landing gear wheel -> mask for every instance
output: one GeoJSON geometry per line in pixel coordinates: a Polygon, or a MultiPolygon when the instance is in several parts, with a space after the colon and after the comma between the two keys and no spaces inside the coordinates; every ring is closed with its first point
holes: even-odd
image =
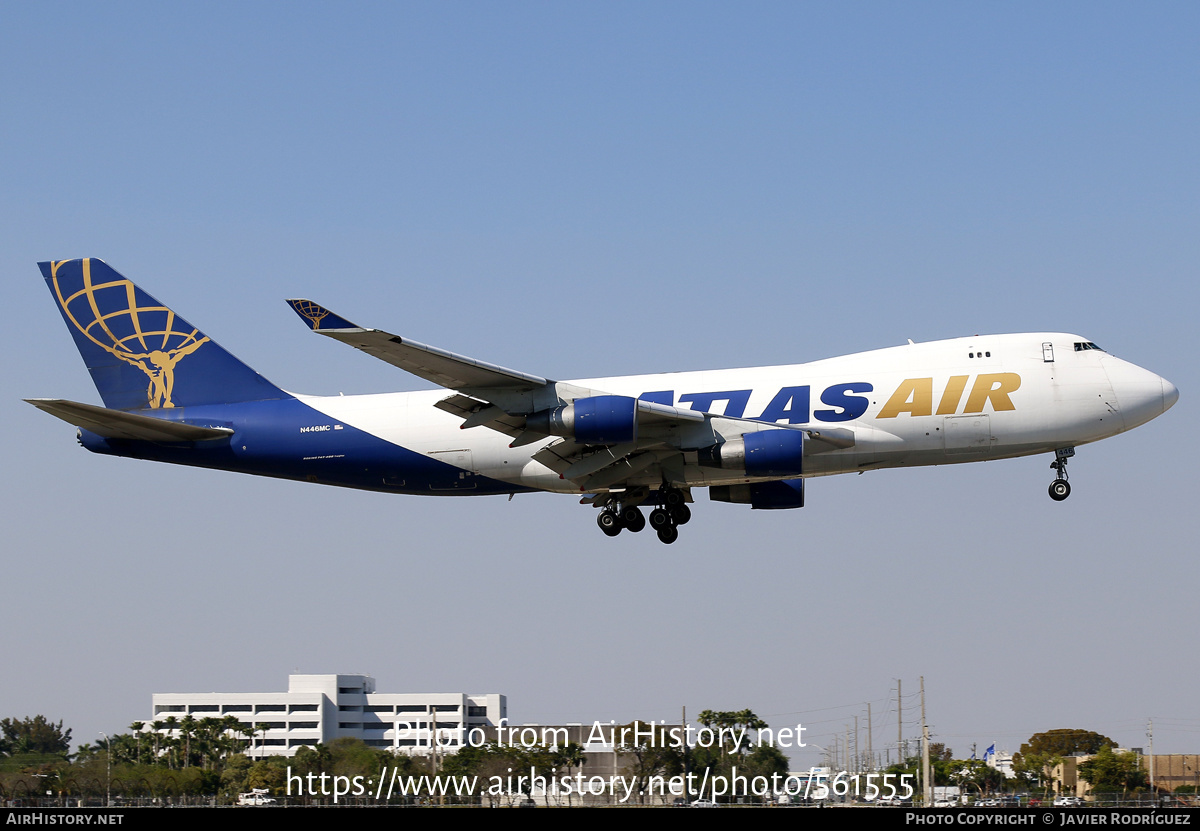
{"type": "Polygon", "coordinates": [[[634,533],[639,532],[645,528],[646,522],[645,516],[642,513],[636,506],[630,506],[621,511],[620,518],[625,528],[634,533]]]}
{"type": "Polygon", "coordinates": [[[1055,461],[1049,466],[1056,472],[1056,478],[1049,487],[1049,495],[1055,501],[1064,501],[1070,494],[1071,489],[1068,481],[1067,466],[1069,458],[1074,456],[1075,452],[1073,447],[1055,449],[1055,461]]]}
{"type": "Polygon", "coordinates": [[[661,508],[657,508],[650,513],[649,522],[652,528],[661,533],[662,529],[672,525],[671,516],[667,511],[661,508]]]}
{"type": "Polygon", "coordinates": [[[668,509],[673,521],[676,525],[682,525],[687,523],[691,518],[691,512],[689,507],[685,503],[681,503],[668,509]]]}
{"type": "Polygon", "coordinates": [[[607,536],[614,537],[619,534],[623,526],[616,513],[608,509],[601,511],[597,518],[597,523],[600,528],[607,536]]]}
{"type": "Polygon", "coordinates": [[[670,544],[675,542],[679,536],[677,527],[671,524],[669,524],[658,529],[657,534],[661,542],[665,544],[670,544]]]}
{"type": "Polygon", "coordinates": [[[685,504],[686,500],[683,492],[673,488],[665,490],[663,497],[666,508],[671,509],[685,504]]]}
{"type": "Polygon", "coordinates": [[[1063,501],[1070,495],[1071,489],[1068,481],[1064,479],[1056,479],[1049,487],[1049,496],[1055,501],[1063,501]]]}

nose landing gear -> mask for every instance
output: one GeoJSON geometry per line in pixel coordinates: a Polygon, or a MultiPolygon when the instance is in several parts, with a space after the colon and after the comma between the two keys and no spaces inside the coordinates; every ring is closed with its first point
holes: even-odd
{"type": "Polygon", "coordinates": [[[1066,471],[1068,459],[1073,456],[1075,452],[1073,447],[1060,448],[1055,451],[1056,460],[1049,465],[1056,473],[1056,479],[1049,485],[1049,496],[1055,501],[1063,501],[1070,495],[1071,489],[1066,471]]]}

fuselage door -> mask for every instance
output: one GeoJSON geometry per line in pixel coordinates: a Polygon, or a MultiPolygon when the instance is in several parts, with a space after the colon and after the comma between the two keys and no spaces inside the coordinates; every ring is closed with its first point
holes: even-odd
{"type": "Polygon", "coordinates": [[[1053,345],[1051,342],[1042,342],[1043,359],[1045,363],[1049,363],[1054,362],[1053,345]]]}
{"type": "Polygon", "coordinates": [[[428,454],[430,458],[451,466],[449,470],[445,471],[429,484],[430,490],[437,491],[448,491],[471,490],[478,487],[477,477],[473,469],[472,451],[467,449],[444,451],[435,451],[428,454]]]}
{"type": "Polygon", "coordinates": [[[982,457],[987,455],[991,449],[992,437],[990,431],[990,415],[953,416],[945,418],[943,431],[946,454],[961,457],[982,457]]]}

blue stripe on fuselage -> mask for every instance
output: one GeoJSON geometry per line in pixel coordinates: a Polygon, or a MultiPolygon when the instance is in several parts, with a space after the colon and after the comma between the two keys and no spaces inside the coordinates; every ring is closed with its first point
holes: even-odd
{"type": "Polygon", "coordinates": [[[152,411],[153,415],[201,426],[226,427],[235,431],[229,439],[191,443],[160,443],[102,438],[82,430],[83,445],[94,452],[370,490],[405,494],[480,495],[525,492],[531,489],[492,479],[430,458],[337,421],[294,398],[221,405],[208,405],[152,411]]]}

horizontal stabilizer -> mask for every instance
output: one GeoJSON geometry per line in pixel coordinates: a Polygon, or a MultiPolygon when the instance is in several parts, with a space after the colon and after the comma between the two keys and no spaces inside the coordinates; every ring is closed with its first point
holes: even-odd
{"type": "Polygon", "coordinates": [[[161,442],[179,442],[208,441],[227,437],[234,432],[228,428],[204,427],[64,400],[42,399],[25,399],[32,405],[73,425],[105,438],[161,442]]]}

